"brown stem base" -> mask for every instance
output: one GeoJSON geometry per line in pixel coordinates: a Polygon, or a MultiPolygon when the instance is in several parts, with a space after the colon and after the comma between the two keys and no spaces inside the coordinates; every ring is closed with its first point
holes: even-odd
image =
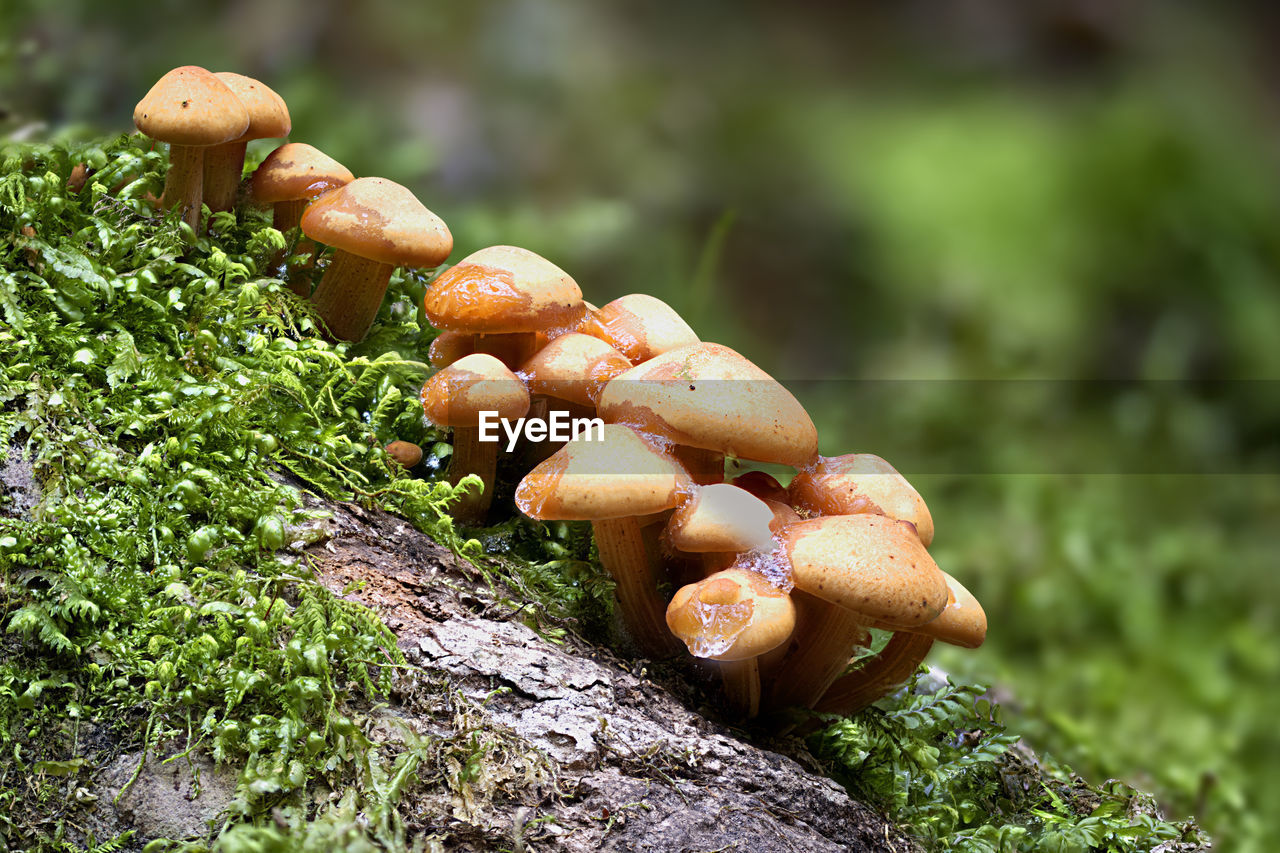
{"type": "Polygon", "coordinates": [[[724,482],[724,454],[720,452],[676,444],[673,450],[673,455],[681,464],[698,485],[718,484],[724,482]]]}
{"type": "Polygon", "coordinates": [[[677,653],[681,647],[666,625],[666,604],[657,588],[662,575],[656,556],[647,545],[637,517],[593,521],[592,526],[602,564],[615,581],[619,612],[626,628],[643,654],[652,657],[666,657],[677,653]]]}
{"type": "Polygon", "coordinates": [[[933,637],[905,632],[895,632],[881,652],[867,660],[860,668],[837,679],[817,703],[814,709],[821,712],[848,715],[868,706],[906,681],[922,663],[934,642],[933,637]]]}
{"type": "Polygon", "coordinates": [[[203,186],[203,165],[204,147],[170,145],[170,163],[160,203],[162,209],[167,210],[176,206],[180,207],[180,216],[192,229],[195,233],[199,235],[203,186]]]}
{"type": "Polygon", "coordinates": [[[736,661],[717,661],[727,702],[732,709],[745,719],[752,719],[759,714],[761,694],[760,677],[757,657],[736,661]]]}
{"type": "Polygon", "coordinates": [[[203,200],[212,212],[228,211],[234,208],[242,177],[247,142],[229,142],[218,145],[211,146],[205,150],[203,169],[203,200]]]}
{"type": "Polygon", "coordinates": [[[394,267],[341,250],[336,250],[328,268],[311,297],[312,303],[334,338],[352,342],[363,340],[376,318],[394,267]]]}
{"type": "Polygon", "coordinates": [[[516,332],[499,334],[475,335],[474,352],[489,354],[501,361],[511,370],[516,371],[537,352],[537,336],[535,332],[516,332]]]}
{"type": "Polygon", "coordinates": [[[451,515],[458,523],[470,526],[479,526],[483,524],[491,504],[496,475],[498,444],[494,442],[483,442],[479,441],[480,431],[478,427],[454,427],[453,432],[453,450],[449,468],[449,482],[456,486],[466,475],[475,474],[483,480],[483,491],[477,493],[473,490],[457,500],[451,508],[451,515]]]}
{"type": "Polygon", "coordinates": [[[294,200],[275,202],[273,209],[273,227],[280,232],[285,233],[294,228],[299,227],[302,214],[310,203],[309,199],[294,200]]]}
{"type": "Polygon", "coordinates": [[[806,624],[797,626],[790,651],[778,666],[778,674],[769,692],[768,703],[772,708],[797,707],[812,708],[846,668],[855,648],[870,641],[863,618],[846,609],[818,600],[812,607],[806,606],[806,624]]]}

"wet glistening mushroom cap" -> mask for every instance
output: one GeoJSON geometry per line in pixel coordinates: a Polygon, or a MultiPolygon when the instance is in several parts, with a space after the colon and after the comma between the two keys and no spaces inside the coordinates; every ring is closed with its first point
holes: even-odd
{"type": "Polygon", "coordinates": [[[472,253],[436,278],[425,295],[424,306],[429,321],[436,328],[480,334],[531,332],[553,329],[570,330],[579,323],[586,310],[578,284],[564,270],[533,252],[514,246],[492,246],[472,253]]]}
{"type": "Polygon", "coordinates": [[[819,457],[815,464],[799,472],[787,489],[792,505],[815,514],[828,515],[877,514],[913,523],[924,546],[931,544],[934,534],[933,520],[926,504],[914,487],[887,461],[872,454],[848,454],[834,457],[819,457]]]}
{"type": "Polygon", "coordinates": [[[424,205],[404,186],[383,178],[368,177],[357,179],[320,197],[305,210],[300,225],[306,236],[319,242],[392,267],[433,268],[443,262],[452,250],[452,236],[444,222],[424,205]]]}

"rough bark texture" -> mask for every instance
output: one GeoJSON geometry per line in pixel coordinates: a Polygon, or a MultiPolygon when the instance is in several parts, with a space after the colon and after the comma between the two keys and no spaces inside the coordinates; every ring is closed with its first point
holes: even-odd
{"type": "MultiPolygon", "coordinates": [[[[850,799],[842,787],[786,756],[748,742],[686,707],[672,693],[607,652],[570,637],[557,646],[516,620],[516,612],[483,584],[476,583],[452,554],[395,518],[346,506],[335,509],[333,538],[324,549],[322,577],[337,592],[358,581],[364,585],[353,597],[381,612],[410,661],[484,707],[487,725],[506,728],[552,760],[559,792],[541,802],[511,802],[508,815],[493,812],[491,828],[514,830],[530,809],[554,819],[523,835],[538,850],[755,851],[914,851],[920,849],[874,811],[850,799]]],[[[423,814],[423,829],[444,830],[436,818],[423,814]]],[[[410,718],[414,713],[412,699],[397,710],[410,718]]]]}

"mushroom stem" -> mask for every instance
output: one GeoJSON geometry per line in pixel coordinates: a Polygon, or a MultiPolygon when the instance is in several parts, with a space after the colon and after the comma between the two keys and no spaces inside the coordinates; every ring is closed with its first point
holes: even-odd
{"type": "Polygon", "coordinates": [[[449,482],[454,485],[470,474],[477,474],[483,482],[483,491],[479,494],[471,492],[457,500],[450,513],[458,522],[473,526],[483,523],[491,503],[496,474],[498,444],[493,442],[480,442],[480,427],[453,427],[453,450],[449,470],[449,482]]]}
{"type": "Polygon", "coordinates": [[[806,614],[813,613],[807,624],[793,639],[792,649],[778,667],[779,676],[772,686],[769,698],[771,705],[778,708],[793,706],[812,708],[846,668],[855,648],[869,641],[866,619],[852,611],[817,600],[812,608],[806,606],[806,614]]]}
{"type": "Polygon", "coordinates": [[[531,357],[537,352],[537,332],[513,332],[515,333],[479,334],[474,335],[474,352],[489,354],[497,358],[512,370],[517,370],[531,357]]]}
{"type": "Polygon", "coordinates": [[[724,454],[721,452],[683,445],[675,445],[671,453],[682,465],[697,485],[717,484],[724,482],[724,454]]]}
{"type": "Polygon", "coordinates": [[[203,187],[203,165],[204,147],[170,144],[170,162],[165,185],[161,198],[161,207],[166,210],[180,205],[180,216],[195,232],[199,233],[203,187]]]}
{"type": "Polygon", "coordinates": [[[326,271],[311,297],[315,309],[326,324],[334,338],[354,342],[362,340],[372,325],[383,300],[393,270],[391,266],[337,248],[326,271]]]}
{"type": "Polygon", "coordinates": [[[303,212],[310,202],[310,199],[303,199],[281,201],[274,203],[273,214],[273,228],[285,234],[291,229],[299,227],[303,212]]]}
{"type": "Polygon", "coordinates": [[[659,565],[646,547],[639,517],[624,517],[613,519],[594,520],[592,524],[601,562],[615,582],[620,614],[627,629],[642,652],[650,657],[665,657],[676,653],[681,647],[666,625],[666,605],[659,593],[660,572],[659,565]]]}
{"type": "Polygon", "coordinates": [[[761,696],[761,691],[758,658],[752,657],[747,659],[732,661],[717,661],[725,695],[729,705],[745,719],[750,719],[758,716],[761,696]]]}
{"type": "Polygon", "coordinates": [[[891,691],[910,677],[924,660],[934,641],[931,636],[900,631],[894,633],[886,645],[879,653],[867,660],[856,670],[837,679],[816,704],[815,711],[847,715],[866,707],[891,691]]]}
{"type": "Polygon", "coordinates": [[[203,199],[213,212],[226,211],[233,209],[241,180],[247,146],[247,141],[233,141],[211,146],[207,149],[204,156],[203,173],[203,199]]]}

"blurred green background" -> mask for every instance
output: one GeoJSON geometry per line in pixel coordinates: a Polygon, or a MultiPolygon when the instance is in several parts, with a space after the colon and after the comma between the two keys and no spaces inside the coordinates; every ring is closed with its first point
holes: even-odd
{"type": "Polygon", "coordinates": [[[930,501],[938,527],[934,556],[985,602],[991,638],[979,651],[938,650],[935,662],[962,677],[993,684],[1014,730],[1097,782],[1115,775],[1156,792],[1172,817],[1196,815],[1228,851],[1279,850],[1280,720],[1280,572],[1280,120],[1279,7],[1262,3],[1111,2],[1107,0],[966,0],[948,3],[798,2],[573,3],[554,0],[416,4],[369,0],[196,3],[7,0],[0,8],[0,133],[13,138],[131,129],[131,108],[157,77],[180,63],[256,75],[284,95],[294,118],[293,140],[312,142],[362,175],[383,175],[408,185],[452,227],[459,256],[492,242],[525,245],[565,267],[596,305],[637,290],[667,299],[707,339],[729,344],[790,385],[819,423],[823,453],[876,452],[898,465],[930,501]]]}

